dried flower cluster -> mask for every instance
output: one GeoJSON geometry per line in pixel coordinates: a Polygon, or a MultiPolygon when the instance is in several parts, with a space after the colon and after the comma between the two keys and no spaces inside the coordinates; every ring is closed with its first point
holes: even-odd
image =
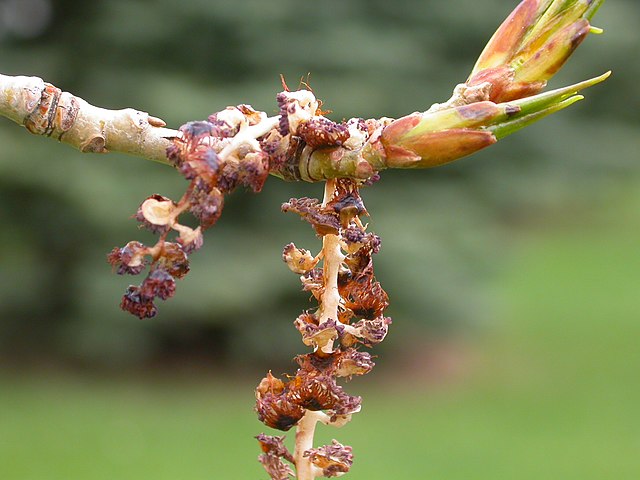
{"type": "MultiPolygon", "coordinates": [[[[157,312],[155,298],[166,299],[175,293],[175,280],[183,277],[189,270],[188,255],[203,245],[203,231],[213,226],[221,215],[225,195],[241,185],[259,193],[269,173],[287,179],[317,180],[324,178],[321,167],[318,178],[309,176],[314,154],[330,151],[334,148],[355,153],[355,167],[361,180],[376,179],[377,172],[363,156],[363,147],[368,140],[379,137],[383,125],[375,120],[352,119],[338,124],[322,116],[320,103],[310,90],[287,91],[277,94],[280,116],[269,117],[247,105],[227,108],[210,116],[207,121],[195,121],[183,125],[167,151],[167,158],[190,184],[178,203],[155,193],[141,204],[135,216],[142,226],[160,236],[154,247],[133,241],[121,248],[114,248],[107,258],[118,274],[138,275],[149,266],[148,277],[139,286],[130,286],[122,299],[121,308],[141,318],[153,317],[157,312]],[[199,225],[194,229],[179,222],[179,216],[187,211],[195,218],[199,225]],[[177,235],[174,242],[166,240],[173,230],[177,235]]],[[[316,201],[308,199],[293,200],[287,209],[296,211],[309,220],[319,234],[330,232],[336,235],[344,218],[362,213],[346,198],[328,214],[316,201]]],[[[328,159],[315,159],[315,163],[327,167],[341,162],[344,155],[333,155],[328,159]]],[[[344,241],[363,241],[352,226],[344,241]]]]}
{"type": "Polygon", "coordinates": [[[139,286],[130,286],[122,299],[121,308],[141,318],[153,317],[157,312],[154,302],[157,298],[165,300],[175,293],[175,280],[184,277],[189,271],[188,255],[203,245],[203,231],[213,226],[221,215],[225,195],[241,185],[251,188],[255,193],[260,191],[269,173],[269,155],[263,151],[255,136],[261,136],[274,127],[274,121],[246,105],[231,107],[210,116],[207,121],[190,122],[180,128],[181,135],[175,138],[167,151],[168,159],[190,184],[180,201],[176,202],[157,194],[152,195],[141,204],[135,216],[142,226],[160,236],[155,246],[146,246],[139,242],[133,241],[121,248],[114,248],[107,258],[119,274],[139,275],[148,265],[149,273],[139,286]],[[180,223],[179,216],[189,211],[199,224],[195,229],[180,223]],[[168,241],[168,236],[173,230],[176,234],[175,241],[168,241]]]}
{"type": "MultiPolygon", "coordinates": [[[[187,255],[202,245],[202,232],[216,223],[221,213],[225,195],[242,184],[258,193],[269,174],[291,181],[333,181],[339,178],[351,178],[354,182],[373,183],[381,170],[389,168],[428,168],[444,164],[473,153],[526,126],[583,98],[578,92],[606,79],[608,74],[546,93],[538,93],[590,32],[600,32],[588,23],[603,0],[524,0],[498,30],[483,52],[466,82],[457,86],[448,101],[394,120],[389,118],[371,119],[354,118],[336,123],[323,116],[322,104],[309,89],[291,91],[287,88],[275,96],[280,114],[271,118],[247,105],[228,108],[210,116],[207,121],[191,122],[182,127],[167,150],[167,158],[190,183],[186,192],[178,203],[155,194],[143,202],[135,216],[143,226],[160,236],[154,247],[132,242],[111,252],[108,260],[120,274],[139,274],[149,265],[149,275],[139,286],[130,286],[122,300],[121,307],[143,319],[156,314],[155,298],[165,299],[173,295],[176,281],[189,270],[187,255]],[[200,224],[195,230],[178,222],[179,214],[189,211],[200,224]],[[174,242],[166,241],[169,231],[178,232],[174,242]]],[[[376,249],[370,236],[363,240],[357,227],[344,224],[345,219],[361,214],[351,198],[345,197],[345,205],[335,205],[342,213],[330,212],[316,201],[309,199],[292,200],[283,209],[297,213],[310,222],[319,235],[340,235],[342,243],[363,244],[363,251],[376,249]]],[[[22,120],[27,126],[40,125],[35,131],[42,133],[71,130],[70,121],[62,121],[61,125],[50,125],[49,119],[63,118],[51,111],[55,89],[43,87],[40,103],[22,120]]],[[[291,246],[289,255],[300,274],[312,260],[291,246]]],[[[312,268],[304,288],[313,292],[317,280],[312,268]]],[[[305,329],[313,329],[314,321],[299,320],[305,329]]],[[[149,126],[164,125],[159,119],[148,117],[149,126]]],[[[357,298],[360,292],[343,292],[348,298],[357,298]]],[[[30,105],[37,102],[30,95],[22,101],[30,105]]]]}
{"type": "Polygon", "coordinates": [[[355,180],[339,179],[328,183],[324,203],[310,198],[292,199],[282,206],[283,211],[296,213],[309,222],[323,241],[323,250],[315,257],[308,251],[289,244],[284,248],[283,260],[294,273],[300,274],[303,290],[309,292],[318,303],[316,310],[303,312],[294,322],[305,345],[313,348],[312,352],[297,357],[298,371],[284,381],[268,373],[256,389],[256,410],[259,418],[266,426],[286,431],[298,425],[296,450],[292,456],[284,447],[281,437],[258,436],[263,450],[260,460],[273,480],[285,479],[292,471],[285,461],[295,465],[298,478],[333,477],[349,471],[352,461],[351,448],[334,441],[332,445],[312,448],[313,430],[317,421],[338,426],[348,422],[352,414],[360,410],[361,398],[347,394],[336,380],[369,373],[374,365],[371,354],[360,350],[360,346],[373,347],[385,338],[391,319],[383,315],[388,303],[388,297],[374,276],[372,256],[380,250],[380,238],[367,230],[360,217],[367,214],[359,193],[359,185],[355,180]],[[301,430],[310,431],[310,435],[301,435],[301,430]],[[277,448],[267,447],[276,444],[277,448]]]}

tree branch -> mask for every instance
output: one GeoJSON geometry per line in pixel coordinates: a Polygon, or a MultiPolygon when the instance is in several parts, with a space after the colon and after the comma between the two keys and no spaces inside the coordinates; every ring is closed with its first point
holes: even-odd
{"type": "MultiPolygon", "coordinates": [[[[526,126],[583,98],[578,92],[607,79],[607,74],[563,88],[501,103],[490,101],[492,88],[504,79],[493,79],[476,85],[460,84],[451,99],[443,104],[436,104],[424,112],[417,112],[395,120],[388,118],[366,120],[354,119],[338,124],[318,115],[316,110],[304,107],[308,114],[302,120],[295,115],[267,117],[265,113],[251,110],[260,122],[238,132],[219,154],[223,156],[246,145],[257,148],[257,139],[263,137],[273,145],[274,154],[270,173],[287,181],[319,181],[335,178],[367,179],[377,172],[390,168],[430,168],[467,156],[526,126]],[[283,116],[289,124],[286,135],[279,134],[283,116]],[[330,138],[337,128],[342,136],[340,140],[330,138]]],[[[134,109],[111,110],[97,107],[36,77],[0,75],[0,114],[25,127],[32,133],[54,138],[83,152],[99,153],[118,152],[168,164],[165,152],[175,138],[181,136],[181,131],[166,128],[163,120],[134,109]]],[[[295,94],[303,92],[315,99],[309,91],[288,92],[298,111],[304,110],[295,94]]],[[[239,112],[234,107],[218,113],[222,118],[239,112]]],[[[229,118],[232,125],[236,118],[229,118]]],[[[247,123],[243,116],[241,124],[247,123]]]]}
{"type": "MultiPolygon", "coordinates": [[[[337,178],[364,180],[387,168],[431,168],[467,156],[536,121],[569,106],[583,98],[578,92],[606,79],[609,73],[577,84],[545,93],[540,93],[548,81],[562,66],[588,34],[602,32],[590,25],[591,17],[604,0],[523,0],[491,39],[465,83],[458,85],[449,101],[395,120],[387,118],[365,120],[356,118],[338,124],[325,118],[313,93],[307,90],[281,92],[276,97],[280,111],[280,116],[270,117],[245,105],[228,108],[213,115],[215,125],[205,143],[216,145],[216,153],[223,161],[228,156],[240,160],[248,151],[268,157],[268,173],[290,181],[319,181],[337,178]]],[[[12,77],[0,75],[0,114],[24,126],[32,133],[52,137],[86,152],[116,151],[166,163],[166,150],[182,132],[166,128],[162,120],[133,109],[109,110],[96,107],[35,77],[12,77]]]]}
{"type": "Polygon", "coordinates": [[[171,144],[171,138],[178,136],[179,131],[165,128],[165,122],[144,112],[132,109],[112,110],[97,107],[36,77],[17,76],[13,77],[0,74],[0,114],[25,127],[32,133],[53,138],[70,145],[83,152],[101,153],[119,152],[161,162],[167,163],[166,150],[171,144]]]}

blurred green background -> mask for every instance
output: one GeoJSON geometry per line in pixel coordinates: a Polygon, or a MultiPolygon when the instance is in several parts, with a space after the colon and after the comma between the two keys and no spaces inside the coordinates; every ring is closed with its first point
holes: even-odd
{"type": "MultiPolygon", "coordinates": [[[[354,446],[356,461],[349,478],[532,479],[640,479],[640,396],[638,336],[640,332],[640,117],[636,84],[640,74],[640,4],[633,0],[607,1],[594,20],[607,34],[589,37],[550,86],[560,86],[613,70],[608,82],[585,92],[588,99],[468,159],[430,171],[384,172],[382,181],[362,193],[371,215],[370,228],[384,239],[376,263],[377,276],[390,295],[393,324],[386,342],[377,349],[379,367],[371,374],[348,384],[347,391],[364,396],[363,413],[341,431],[320,430],[318,442],[337,438],[354,446]]],[[[292,372],[291,355],[304,351],[291,321],[309,304],[296,279],[280,261],[281,246],[291,242],[316,251],[319,242],[305,223],[279,212],[280,204],[293,196],[321,196],[321,184],[286,184],[271,178],[261,194],[233,193],[218,225],[207,234],[204,248],[192,256],[192,270],[154,320],[140,321],[120,311],[117,304],[130,279],[112,275],[104,257],[112,247],[134,239],[151,240],[130,218],[141,201],[154,192],[178,198],[186,183],[170,168],[120,155],[90,156],[28,133],[2,118],[0,130],[0,480],[267,478],[255,460],[259,450],[252,436],[265,430],[252,413],[252,390],[265,371],[292,372]]],[[[173,128],[233,104],[247,103],[272,114],[282,72],[291,86],[311,72],[310,84],[335,118],[399,116],[447,99],[455,84],[464,80],[489,36],[517,3],[494,0],[186,1],[0,0],[0,73],[36,75],[95,104],[111,108],[135,107],[162,118],[173,128]]]]}

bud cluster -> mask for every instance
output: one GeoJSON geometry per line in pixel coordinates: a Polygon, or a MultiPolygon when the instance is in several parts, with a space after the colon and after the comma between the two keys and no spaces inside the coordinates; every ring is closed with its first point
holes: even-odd
{"type": "MultiPolygon", "coordinates": [[[[294,322],[306,346],[312,347],[312,352],[295,357],[299,367],[295,374],[284,380],[275,377],[269,372],[256,389],[256,409],[259,419],[269,427],[285,431],[295,426],[300,430],[305,418],[311,414],[321,413],[318,421],[340,427],[360,410],[361,398],[347,394],[338,383],[339,378],[349,379],[355,375],[363,375],[371,371],[374,365],[371,354],[360,350],[361,346],[372,347],[385,339],[391,319],[383,315],[388,303],[388,297],[374,276],[372,256],[380,250],[380,238],[368,230],[359,217],[368,214],[359,194],[359,184],[350,179],[339,179],[332,182],[334,188],[323,203],[309,198],[291,199],[282,206],[283,211],[296,213],[309,223],[323,239],[323,250],[315,257],[308,251],[289,244],[284,248],[283,259],[289,268],[300,276],[304,292],[308,290],[318,302],[318,309],[303,312],[294,322]]],[[[333,477],[348,472],[352,462],[351,448],[340,444],[334,440],[334,444],[317,448],[297,443],[293,457],[287,451],[271,449],[259,458],[272,479],[286,478],[283,460],[291,461],[299,473],[304,467],[303,463],[311,464],[313,476],[333,477]]],[[[259,439],[264,448],[264,434],[259,439]]]]}

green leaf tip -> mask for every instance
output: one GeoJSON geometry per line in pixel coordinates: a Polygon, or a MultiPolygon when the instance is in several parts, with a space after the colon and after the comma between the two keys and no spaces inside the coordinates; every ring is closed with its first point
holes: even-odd
{"type": "Polygon", "coordinates": [[[598,10],[604,3],[605,0],[593,0],[591,4],[588,8],[586,12],[584,13],[583,17],[588,20],[591,20],[598,10]]]}
{"type": "Polygon", "coordinates": [[[577,93],[578,92],[602,82],[611,75],[611,70],[602,75],[571,85],[533,96],[511,102],[508,104],[514,107],[518,107],[519,111],[507,121],[501,122],[485,128],[490,131],[499,139],[511,134],[527,126],[548,115],[557,112],[585,98],[577,93]]]}

